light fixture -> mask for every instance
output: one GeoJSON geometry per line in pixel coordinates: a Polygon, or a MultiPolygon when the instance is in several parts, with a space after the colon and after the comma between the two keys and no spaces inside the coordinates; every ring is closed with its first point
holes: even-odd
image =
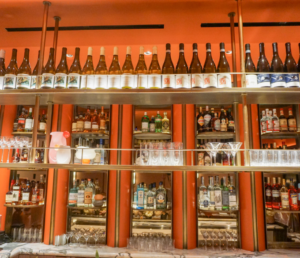
{"type": "Polygon", "coordinates": [[[66,56],[70,58],[74,56],[70,54],[66,54],[66,56]]]}
{"type": "Polygon", "coordinates": [[[151,51],[148,51],[144,52],[144,55],[151,55],[153,53],[151,51]]]}
{"type": "Polygon", "coordinates": [[[232,51],[230,50],[225,52],[227,53],[225,54],[232,54],[232,51]]]}

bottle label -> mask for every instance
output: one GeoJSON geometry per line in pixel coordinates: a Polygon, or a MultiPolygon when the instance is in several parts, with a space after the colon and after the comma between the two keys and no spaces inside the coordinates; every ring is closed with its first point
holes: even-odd
{"type": "Polygon", "coordinates": [[[291,193],[290,196],[291,201],[291,205],[297,205],[297,193],[291,193]]]}
{"type": "Polygon", "coordinates": [[[85,191],[84,194],[84,203],[87,204],[92,204],[92,197],[93,193],[90,191],[85,191]]]}
{"type": "Polygon", "coordinates": [[[119,75],[108,75],[108,89],[121,89],[121,76],[119,75]]]}
{"type": "Polygon", "coordinates": [[[285,77],[286,87],[300,87],[299,78],[299,74],[285,74],[285,77]]]}
{"type": "Polygon", "coordinates": [[[198,124],[201,126],[203,126],[205,122],[204,119],[203,115],[202,117],[201,115],[198,120],[198,124]]]}
{"type": "Polygon", "coordinates": [[[162,193],[158,193],[156,197],[156,200],[157,204],[164,204],[165,202],[165,195],[162,193]]]}
{"type": "Polygon", "coordinates": [[[218,74],[218,88],[230,88],[232,87],[231,80],[231,75],[229,74],[224,73],[226,74],[221,73],[223,74],[218,74]]]}
{"type": "Polygon", "coordinates": [[[4,76],[0,76],[0,90],[3,90],[4,76]]]}
{"type": "Polygon", "coordinates": [[[279,120],[273,120],[273,132],[279,132],[280,131],[279,124],[279,120]]]}
{"type": "Polygon", "coordinates": [[[193,89],[194,88],[199,88],[197,87],[203,88],[204,85],[203,74],[191,74],[191,83],[190,83],[193,89]]]}
{"type": "Polygon", "coordinates": [[[223,206],[229,206],[229,191],[222,191],[222,198],[223,206]]]}
{"type": "Polygon", "coordinates": [[[68,88],[75,88],[79,89],[80,88],[80,84],[81,78],[79,74],[75,73],[70,73],[67,77],[68,84],[68,88]]]}
{"type": "MultiPolygon", "coordinates": [[[[148,132],[149,124],[148,122],[143,122],[141,123],[142,127],[142,132],[148,132]]],[[[154,126],[155,128],[155,123],[154,126]]]]}
{"type": "Polygon", "coordinates": [[[266,132],[267,128],[267,126],[266,121],[262,121],[261,124],[261,132],[264,133],[266,132]]]}
{"type": "Polygon", "coordinates": [[[144,191],[138,191],[138,206],[142,207],[144,204],[144,191]]]}
{"type": "MultiPolygon", "coordinates": [[[[95,89],[96,87],[95,82],[94,84],[95,80],[95,75],[86,75],[86,87],[84,88],[89,89],[95,89]]],[[[81,87],[82,89],[84,85],[81,85],[81,87]]],[[[81,80],[84,81],[84,79],[81,80]]]]}
{"type": "Polygon", "coordinates": [[[191,88],[189,76],[188,74],[179,74],[175,76],[176,80],[176,88],[191,88]]]}
{"type": "Polygon", "coordinates": [[[237,205],[236,195],[235,190],[232,190],[229,194],[229,206],[232,207],[237,205]]]}
{"type": "Polygon", "coordinates": [[[283,74],[271,74],[271,88],[280,87],[286,87],[285,79],[285,75],[283,74]]]}
{"type": "Polygon", "coordinates": [[[78,190],[78,196],[77,203],[80,204],[84,204],[85,194],[84,190],[78,190]]]}
{"type": "Polygon", "coordinates": [[[77,122],[73,122],[72,125],[72,132],[76,132],[77,130],[77,122]]]}
{"type": "Polygon", "coordinates": [[[59,73],[55,74],[54,84],[54,88],[66,88],[67,84],[67,75],[63,73],[59,73]]]}
{"type": "Polygon", "coordinates": [[[42,77],[41,88],[53,88],[54,82],[54,75],[50,73],[46,73],[42,74],[42,77]]]}
{"type": "Polygon", "coordinates": [[[44,122],[40,122],[39,125],[39,131],[45,131],[46,129],[46,123],[44,122]]]}
{"type": "Polygon", "coordinates": [[[37,76],[35,75],[33,76],[31,76],[31,84],[30,88],[32,89],[36,89],[37,87],[36,83],[37,81],[37,76]]]}
{"type": "Polygon", "coordinates": [[[16,75],[8,74],[7,73],[4,77],[3,88],[6,89],[15,89],[16,79],[16,75]]]}
{"type": "Polygon", "coordinates": [[[106,120],[102,119],[100,121],[100,130],[105,130],[106,128],[105,121],[106,120]]]}
{"type": "Polygon", "coordinates": [[[23,74],[21,74],[17,76],[17,89],[19,88],[23,88],[30,89],[31,77],[31,76],[23,74]]]}
{"type": "Polygon", "coordinates": [[[78,194],[79,193],[69,193],[69,204],[74,204],[72,205],[76,204],[75,205],[77,204],[78,194]]]}
{"type": "Polygon", "coordinates": [[[147,199],[147,206],[153,206],[154,204],[154,197],[152,196],[148,196],[147,199]]]}
{"type": "Polygon", "coordinates": [[[282,193],[281,194],[281,204],[282,208],[289,208],[289,199],[288,192],[284,192],[282,193]]]}
{"type": "Polygon", "coordinates": [[[95,88],[102,89],[107,89],[108,87],[108,76],[106,75],[95,75],[95,88]]]}
{"type": "Polygon", "coordinates": [[[143,74],[138,74],[137,82],[137,86],[138,88],[147,89],[148,87],[148,79],[147,75],[143,74]]]}
{"type": "Polygon", "coordinates": [[[22,201],[29,201],[30,193],[27,193],[23,192],[22,195],[22,201]]]}
{"type": "Polygon", "coordinates": [[[43,201],[44,199],[44,189],[39,189],[38,196],[39,201],[43,201]]]}
{"type": "Polygon", "coordinates": [[[13,199],[13,195],[11,194],[6,194],[5,202],[8,203],[12,203],[13,199]]]}
{"type": "Polygon", "coordinates": [[[296,131],[296,119],[292,118],[293,119],[288,119],[288,126],[290,130],[296,131]]]}
{"type": "Polygon", "coordinates": [[[218,207],[222,207],[222,199],[221,190],[215,190],[215,206],[218,207]]]}
{"type": "MultiPolygon", "coordinates": [[[[155,132],[155,123],[151,123],[149,124],[150,126],[150,132],[155,132]]],[[[147,124],[149,123],[145,122],[147,123],[143,122],[142,124],[142,132],[144,128],[145,131],[146,129],[149,130],[143,126],[147,126],[145,125],[143,125],[144,123],[147,124]]]]}
{"type": "MultiPolygon", "coordinates": [[[[164,121],[163,119],[162,126],[162,131],[165,132],[169,132],[169,120],[164,121]]],[[[151,123],[150,125],[150,132],[151,130],[151,123]]]]}
{"type": "Polygon", "coordinates": [[[171,74],[163,74],[162,77],[162,88],[175,88],[175,75],[171,74]]]}
{"type": "Polygon", "coordinates": [[[19,186],[17,190],[13,190],[12,201],[15,202],[19,201],[19,186]]]}
{"type": "Polygon", "coordinates": [[[84,121],[84,129],[90,130],[91,128],[91,121],[84,121]]]}
{"type": "Polygon", "coordinates": [[[221,129],[220,119],[216,119],[218,120],[215,120],[214,124],[214,128],[216,131],[220,131],[221,129]]]}
{"type": "Polygon", "coordinates": [[[27,118],[25,122],[25,129],[30,130],[32,129],[33,121],[33,119],[29,119],[27,118]]]}
{"type": "Polygon", "coordinates": [[[246,75],[246,87],[249,88],[256,88],[258,87],[257,82],[257,76],[255,75],[246,75]]]}
{"type": "Polygon", "coordinates": [[[149,74],[148,77],[148,88],[153,89],[158,89],[162,88],[162,79],[161,75],[155,74],[149,74]]]}
{"type": "Polygon", "coordinates": [[[206,114],[204,117],[204,127],[207,128],[208,127],[211,120],[211,115],[210,114],[206,114]]]}
{"type": "Polygon", "coordinates": [[[229,120],[228,123],[228,128],[230,128],[234,130],[235,126],[235,124],[233,120],[229,120]]]}
{"type": "Polygon", "coordinates": [[[280,190],[272,190],[272,197],[275,198],[276,198],[280,196],[279,191],[280,190]]]}
{"type": "Polygon", "coordinates": [[[211,87],[215,87],[216,89],[217,85],[217,74],[203,74],[203,79],[204,81],[203,88],[211,87]]]}
{"type": "Polygon", "coordinates": [[[211,159],[209,155],[206,155],[204,158],[204,165],[207,166],[211,166],[211,159]]]}
{"type": "Polygon", "coordinates": [[[32,203],[36,203],[38,200],[36,192],[35,194],[32,194],[32,203]]]}
{"type": "MultiPolygon", "coordinates": [[[[92,130],[99,130],[99,125],[97,124],[92,124],[92,130]]],[[[76,124],[75,123],[75,125],[76,125],[76,124]]],[[[76,130],[76,127],[75,128],[76,130]]],[[[73,131],[73,128],[72,129],[73,131]]]]}
{"type": "Polygon", "coordinates": [[[258,74],[257,77],[257,86],[260,87],[270,87],[270,74],[258,74]]]}
{"type": "Polygon", "coordinates": [[[215,191],[208,191],[209,195],[210,205],[215,205],[215,191]]]}
{"type": "Polygon", "coordinates": [[[271,197],[272,195],[271,189],[266,189],[266,193],[265,191],[267,197],[271,197]]]}
{"type": "Polygon", "coordinates": [[[122,74],[121,77],[121,88],[127,89],[131,89],[136,88],[136,86],[134,82],[135,82],[135,75],[129,74],[122,74]]]}
{"type": "Polygon", "coordinates": [[[82,131],[83,130],[84,122],[82,121],[77,121],[77,131],[82,131]]]}
{"type": "Polygon", "coordinates": [[[273,124],[272,120],[267,120],[266,122],[267,128],[267,132],[273,132],[273,124]]]}
{"type": "Polygon", "coordinates": [[[288,119],[284,118],[279,120],[280,128],[281,131],[287,131],[287,120],[288,119]]]}
{"type": "Polygon", "coordinates": [[[224,119],[222,119],[220,127],[220,131],[222,132],[226,132],[227,131],[227,127],[226,120],[224,119]]]}

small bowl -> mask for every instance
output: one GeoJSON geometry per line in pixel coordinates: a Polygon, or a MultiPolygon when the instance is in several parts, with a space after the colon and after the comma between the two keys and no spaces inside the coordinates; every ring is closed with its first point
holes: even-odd
{"type": "Polygon", "coordinates": [[[95,208],[96,207],[102,207],[104,203],[104,201],[102,200],[95,200],[93,204],[95,208]]]}

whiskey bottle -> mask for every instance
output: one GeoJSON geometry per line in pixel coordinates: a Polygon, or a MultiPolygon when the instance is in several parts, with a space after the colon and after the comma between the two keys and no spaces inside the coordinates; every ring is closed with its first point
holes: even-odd
{"type": "Polygon", "coordinates": [[[13,186],[13,193],[12,200],[12,204],[15,205],[19,204],[19,202],[21,199],[21,185],[19,181],[20,176],[21,175],[17,174],[16,182],[13,186]]]}
{"type": "Polygon", "coordinates": [[[209,113],[209,108],[210,107],[206,106],[206,110],[204,114],[204,131],[212,131],[211,125],[211,121],[212,117],[210,111],[209,113]]]}
{"type": "Polygon", "coordinates": [[[204,88],[211,87],[217,88],[217,82],[216,67],[211,54],[211,45],[212,44],[208,43],[206,45],[206,58],[203,69],[204,77],[204,88]]]}
{"type": "Polygon", "coordinates": [[[155,118],[155,133],[161,133],[162,131],[162,118],[159,113],[159,111],[157,111],[157,114],[155,118]]]}
{"type": "Polygon", "coordinates": [[[212,120],[212,127],[214,131],[219,132],[221,129],[221,123],[219,118],[218,117],[218,113],[214,113],[214,118],[212,120]]]}
{"type": "Polygon", "coordinates": [[[284,69],[283,64],[279,56],[278,51],[277,43],[273,43],[273,56],[271,64],[271,72],[275,73],[279,73],[277,74],[271,74],[271,86],[272,88],[277,87],[285,87],[285,75],[280,73],[284,72],[284,69]]]}
{"type": "Polygon", "coordinates": [[[164,133],[168,133],[170,132],[169,123],[169,119],[167,117],[167,112],[164,112],[164,118],[162,120],[162,132],[164,133]]]}
{"type": "Polygon", "coordinates": [[[272,209],[280,209],[280,189],[278,185],[276,183],[276,179],[274,176],[273,178],[272,195],[272,209]]]}
{"type": "Polygon", "coordinates": [[[76,47],[78,48],[75,48],[75,56],[72,64],[69,70],[68,83],[68,88],[74,89],[78,89],[80,86],[80,76],[81,72],[80,55],[80,48],[76,47]]]}
{"type": "Polygon", "coordinates": [[[228,116],[227,114],[228,122],[228,132],[234,132],[235,130],[235,124],[234,119],[231,113],[231,109],[229,107],[228,112],[228,116]]]}
{"type": "Polygon", "coordinates": [[[272,209],[272,188],[270,182],[270,177],[267,177],[267,182],[265,186],[265,198],[266,202],[265,203],[266,205],[266,209],[272,209]]]}
{"type": "Polygon", "coordinates": [[[29,108],[29,114],[26,119],[25,122],[25,132],[31,132],[32,130],[33,124],[32,109],[33,108],[29,108]]]}
{"type": "Polygon", "coordinates": [[[105,134],[105,130],[106,128],[105,126],[106,122],[105,117],[104,108],[102,105],[101,110],[99,122],[99,125],[100,133],[105,134]]]}
{"type": "Polygon", "coordinates": [[[295,116],[293,114],[292,108],[289,108],[288,111],[289,111],[289,115],[287,119],[288,125],[288,130],[291,132],[296,132],[297,130],[297,125],[295,116]]]}
{"type": "MultiPolygon", "coordinates": [[[[15,183],[14,177],[13,177],[11,181],[10,187],[8,192],[6,193],[5,200],[5,204],[12,205],[13,199],[13,187],[15,183]]],[[[14,173],[12,174],[14,175],[14,173]]]]}
{"type": "Polygon", "coordinates": [[[106,113],[105,116],[105,133],[108,134],[109,134],[110,128],[110,122],[109,113],[106,113]]]}
{"type": "Polygon", "coordinates": [[[92,132],[97,132],[99,131],[99,127],[98,118],[97,109],[95,109],[94,112],[93,117],[92,115],[91,122],[92,132]]]}
{"type": "Polygon", "coordinates": [[[102,47],[100,49],[100,56],[98,64],[95,70],[95,74],[106,74],[108,73],[105,59],[105,49],[106,48],[102,47]]]}
{"type": "Polygon", "coordinates": [[[41,88],[44,89],[48,89],[53,88],[54,80],[55,69],[54,64],[54,48],[50,48],[49,57],[45,67],[44,68],[42,72],[42,77],[41,88]]]}
{"type": "Polygon", "coordinates": [[[83,132],[84,126],[83,116],[80,114],[78,119],[76,125],[77,132],[83,132]]]}
{"type": "Polygon", "coordinates": [[[218,74],[218,88],[231,87],[231,77],[229,73],[230,73],[230,69],[229,64],[226,58],[225,51],[225,45],[222,41],[222,43],[220,43],[220,57],[218,65],[217,70],[218,73],[227,73],[225,74],[218,74]]]}
{"type": "Polygon", "coordinates": [[[113,56],[112,62],[109,69],[109,73],[112,74],[120,74],[122,73],[120,67],[120,65],[118,59],[118,47],[114,47],[113,56]]]}
{"type": "Polygon", "coordinates": [[[223,107],[221,110],[220,119],[220,131],[223,132],[227,132],[227,129],[226,116],[224,112],[224,111],[223,107]]]}
{"type": "Polygon", "coordinates": [[[32,189],[31,202],[33,205],[37,205],[39,204],[38,201],[38,183],[35,183],[33,188],[32,189]]]}
{"type": "MultiPolygon", "coordinates": [[[[147,112],[144,112],[144,116],[142,117],[141,124],[141,131],[145,133],[145,132],[149,132],[149,128],[150,126],[149,124],[150,120],[149,122],[149,117],[147,116],[147,112]]],[[[154,131],[155,133],[155,130],[154,131]]]]}
{"type": "Polygon", "coordinates": [[[29,49],[26,48],[24,53],[24,57],[23,61],[18,70],[17,87],[17,89],[30,89],[30,81],[31,69],[29,61],[29,49]]]}
{"type": "Polygon", "coordinates": [[[60,62],[57,67],[56,70],[55,80],[54,84],[54,88],[63,89],[61,88],[66,88],[67,84],[68,67],[67,62],[66,56],[67,54],[67,48],[63,47],[65,48],[62,48],[62,54],[60,62]]]}
{"type": "Polygon", "coordinates": [[[202,68],[201,64],[199,60],[198,54],[197,43],[193,43],[193,55],[191,63],[189,70],[189,73],[192,74],[198,73],[202,73],[202,68]]]}
{"type": "Polygon", "coordinates": [[[44,177],[41,173],[40,178],[40,180],[38,186],[38,199],[39,205],[44,205],[44,204],[45,188],[44,177]]]}
{"type": "Polygon", "coordinates": [[[87,207],[92,207],[93,203],[92,205],[93,199],[92,200],[93,193],[93,186],[91,182],[91,179],[88,179],[88,183],[84,190],[84,206],[87,207]]]}
{"type": "Polygon", "coordinates": [[[147,74],[147,67],[145,62],[144,53],[144,47],[142,46],[140,46],[140,50],[139,59],[135,70],[137,74],[147,74]]]}
{"type": "Polygon", "coordinates": [[[40,117],[38,131],[42,133],[45,133],[46,129],[46,121],[45,116],[45,112],[43,109],[42,115],[40,117]]]}
{"type": "Polygon", "coordinates": [[[280,132],[286,132],[288,131],[287,120],[287,119],[284,114],[283,108],[280,108],[279,124],[280,128],[280,132]]]}
{"type": "Polygon", "coordinates": [[[27,205],[30,204],[31,200],[32,191],[30,183],[30,180],[27,180],[26,183],[27,184],[23,186],[22,191],[22,203],[23,205],[27,205]]]}
{"type": "Polygon", "coordinates": [[[91,117],[90,110],[90,106],[88,106],[87,109],[87,111],[85,115],[84,122],[84,128],[83,132],[91,132],[91,117]]]}
{"type": "Polygon", "coordinates": [[[31,182],[31,188],[33,189],[35,187],[36,179],[36,174],[33,174],[33,180],[31,182]]]}
{"type": "Polygon", "coordinates": [[[285,74],[285,77],[286,87],[298,87],[300,86],[299,81],[299,75],[297,69],[297,65],[292,55],[291,50],[291,45],[289,42],[285,44],[286,48],[286,57],[284,67],[284,71],[291,74],[285,74]]]}
{"type": "Polygon", "coordinates": [[[287,190],[285,179],[283,179],[282,182],[282,186],[280,190],[281,205],[280,208],[282,210],[289,210],[289,197],[288,188],[287,190]]]}
{"type": "Polygon", "coordinates": [[[202,112],[202,107],[199,108],[199,113],[197,117],[197,130],[198,134],[204,131],[204,114],[202,112]]]}
{"type": "Polygon", "coordinates": [[[278,118],[276,113],[276,109],[273,109],[273,115],[272,119],[273,127],[273,132],[278,132],[280,131],[279,118],[278,118]]]}
{"type": "Polygon", "coordinates": [[[149,73],[152,74],[161,74],[162,72],[158,61],[157,52],[157,46],[153,46],[152,54],[152,58],[149,68],[149,73]]]}
{"type": "Polygon", "coordinates": [[[265,43],[260,43],[259,46],[260,51],[260,55],[257,66],[257,72],[263,73],[262,72],[267,73],[265,74],[258,74],[257,77],[257,83],[258,87],[270,87],[270,74],[267,74],[268,73],[270,72],[270,66],[268,61],[265,55],[264,44],[265,43]]]}
{"type": "Polygon", "coordinates": [[[17,50],[15,49],[13,49],[11,59],[9,64],[7,67],[6,72],[6,76],[4,77],[3,88],[4,89],[14,89],[15,87],[16,76],[18,72],[17,59],[17,50]]]}

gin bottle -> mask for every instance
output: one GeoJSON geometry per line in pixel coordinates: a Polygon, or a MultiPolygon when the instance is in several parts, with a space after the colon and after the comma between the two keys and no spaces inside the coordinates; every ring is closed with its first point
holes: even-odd
{"type": "Polygon", "coordinates": [[[144,185],[144,209],[147,209],[147,197],[149,190],[147,187],[147,186],[146,182],[144,185]]]}
{"type": "Polygon", "coordinates": [[[150,184],[149,186],[149,190],[147,194],[147,209],[154,209],[154,205],[155,193],[153,190],[153,184],[150,184]]]}
{"type": "Polygon", "coordinates": [[[209,210],[215,210],[215,193],[213,183],[214,179],[213,181],[213,177],[210,177],[209,180],[210,182],[208,188],[209,204],[209,210]]]}
{"type": "Polygon", "coordinates": [[[200,203],[200,209],[203,210],[208,210],[209,208],[209,203],[210,199],[209,201],[208,191],[205,185],[204,184],[204,178],[202,175],[201,180],[201,185],[199,189],[200,195],[199,193],[200,197],[199,199],[200,203]]]}
{"type": "Polygon", "coordinates": [[[69,194],[69,201],[68,199],[69,206],[77,206],[78,195],[78,191],[76,187],[76,181],[74,178],[73,183],[73,188],[70,189],[69,194]]]}
{"type": "Polygon", "coordinates": [[[143,183],[141,183],[138,187],[137,191],[137,195],[138,199],[137,206],[138,209],[144,209],[144,192],[143,183]]]}
{"type": "Polygon", "coordinates": [[[83,178],[81,181],[81,183],[78,187],[78,193],[77,206],[80,207],[84,206],[84,202],[85,190],[84,192],[85,188],[85,183],[83,178]]]}
{"type": "Polygon", "coordinates": [[[229,187],[229,210],[236,210],[238,209],[237,204],[236,191],[235,187],[233,183],[233,176],[230,176],[230,183],[228,189],[229,187]]]}
{"type": "Polygon", "coordinates": [[[160,114],[159,115],[159,111],[157,111],[157,114],[155,118],[155,132],[157,133],[161,133],[162,131],[162,118],[160,114]]]}
{"type": "Polygon", "coordinates": [[[223,177],[222,188],[222,210],[229,210],[229,190],[226,184],[226,177],[223,177]]]}
{"type": "Polygon", "coordinates": [[[166,191],[164,187],[163,189],[163,182],[159,182],[159,187],[156,192],[156,208],[159,209],[166,209],[167,204],[166,197],[166,191]]]}
{"type": "Polygon", "coordinates": [[[218,210],[222,210],[222,192],[221,188],[219,184],[219,176],[216,176],[215,183],[214,191],[215,195],[215,209],[218,210]]]}
{"type": "Polygon", "coordinates": [[[149,132],[149,117],[147,116],[147,112],[145,112],[143,118],[142,116],[141,127],[141,131],[144,132],[149,132]]]}
{"type": "Polygon", "coordinates": [[[278,118],[276,113],[276,109],[273,109],[273,115],[272,119],[273,127],[273,132],[279,132],[280,130],[279,122],[279,118],[278,118]]]}

